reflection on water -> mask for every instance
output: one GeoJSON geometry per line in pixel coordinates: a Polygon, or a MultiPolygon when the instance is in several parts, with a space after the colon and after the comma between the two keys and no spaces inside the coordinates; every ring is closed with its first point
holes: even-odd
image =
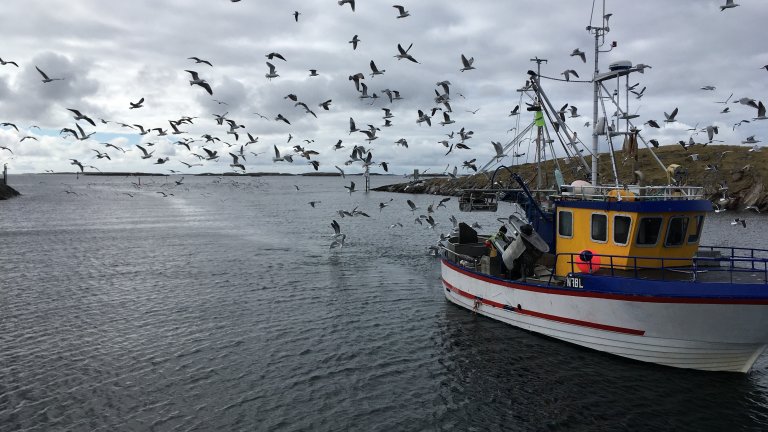
{"type": "MultiPolygon", "coordinates": [[[[450,225],[449,216],[458,213],[455,199],[436,212],[437,230],[418,224],[404,200],[411,199],[423,210],[438,197],[345,192],[346,179],[290,177],[248,178],[186,177],[181,187],[164,178],[143,178],[141,190],[131,187],[132,178],[47,176],[19,176],[11,181],[25,196],[0,203],[0,345],[0,431],[10,430],[609,430],[765,430],[768,420],[768,358],[759,359],[750,375],[701,373],[644,364],[576,347],[480,317],[446,302],[439,285],[439,264],[425,252],[450,225]],[[334,218],[348,237],[343,250],[329,250],[334,218]],[[341,217],[338,212],[356,207],[371,216],[341,217]],[[379,213],[379,202],[395,200],[379,213]],[[321,201],[314,210],[307,202],[321,201]]],[[[759,246],[765,245],[764,217],[749,214],[747,228],[730,226],[730,214],[713,215],[704,229],[705,244],[759,246]]],[[[469,214],[485,228],[494,226],[500,214],[469,214]]]]}

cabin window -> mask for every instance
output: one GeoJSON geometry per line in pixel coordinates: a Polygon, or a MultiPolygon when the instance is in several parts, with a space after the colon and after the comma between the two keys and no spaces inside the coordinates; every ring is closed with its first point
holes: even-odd
{"type": "Polygon", "coordinates": [[[704,217],[703,215],[699,215],[692,218],[695,225],[694,229],[695,229],[694,233],[690,234],[687,241],[689,244],[698,242],[701,232],[703,225],[704,217]]]}
{"type": "Polygon", "coordinates": [[[686,238],[688,223],[688,217],[672,217],[669,222],[666,235],[665,246],[681,246],[686,238]]]}
{"type": "Polygon", "coordinates": [[[637,245],[648,246],[652,246],[657,243],[662,223],[662,217],[646,217],[640,219],[638,223],[638,232],[636,240],[637,245]]]}
{"type": "Polygon", "coordinates": [[[615,244],[622,245],[627,245],[631,226],[631,217],[627,216],[620,216],[616,215],[618,216],[614,216],[613,235],[613,240],[615,244]]]}
{"type": "Polygon", "coordinates": [[[603,214],[593,213],[591,221],[591,239],[594,241],[603,242],[607,241],[607,215],[603,214]]]}
{"type": "Polygon", "coordinates": [[[572,212],[568,211],[559,211],[558,214],[558,232],[559,236],[569,238],[573,237],[573,216],[572,212]]]}

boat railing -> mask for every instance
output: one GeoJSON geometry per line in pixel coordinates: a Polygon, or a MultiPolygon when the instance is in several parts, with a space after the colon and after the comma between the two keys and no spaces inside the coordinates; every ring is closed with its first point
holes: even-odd
{"type": "Polygon", "coordinates": [[[457,262],[467,267],[470,267],[476,270],[479,266],[480,261],[479,257],[462,254],[448,248],[441,244],[439,244],[435,247],[440,250],[445,257],[452,261],[457,262]],[[449,257],[453,257],[452,259],[449,257]]]}
{"type": "MultiPolygon", "coordinates": [[[[759,283],[768,284],[768,250],[730,247],[705,246],[699,249],[716,253],[709,256],[697,256],[690,258],[669,258],[653,256],[639,256],[592,254],[586,262],[581,253],[557,253],[555,263],[560,257],[564,257],[573,274],[584,273],[604,276],[666,281],[669,280],[698,282],[702,283],[727,282],[732,284],[745,283],[759,283]]],[[[549,284],[553,282],[555,272],[551,273],[549,284]]]]}
{"type": "Polygon", "coordinates": [[[560,187],[560,193],[552,197],[559,200],[580,200],[603,201],[648,201],[671,200],[699,200],[704,198],[704,188],[692,186],[639,186],[633,185],[621,186],[567,185],[560,187]]]}
{"type": "MultiPolygon", "coordinates": [[[[461,212],[482,211],[486,211],[495,212],[498,208],[498,201],[502,200],[507,201],[511,197],[515,198],[513,201],[519,204],[525,204],[529,201],[527,197],[526,191],[520,188],[505,188],[503,189],[463,189],[459,199],[459,207],[461,212]]],[[[537,190],[528,190],[529,194],[549,196],[557,192],[553,189],[537,190]]]]}

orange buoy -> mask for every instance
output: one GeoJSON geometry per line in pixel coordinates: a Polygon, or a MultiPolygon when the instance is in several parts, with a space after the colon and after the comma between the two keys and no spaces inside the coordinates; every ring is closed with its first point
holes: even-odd
{"type": "Polygon", "coordinates": [[[575,258],[575,262],[577,267],[581,272],[586,273],[593,273],[600,269],[600,256],[595,255],[591,250],[587,250],[585,249],[578,254],[575,258]]]}

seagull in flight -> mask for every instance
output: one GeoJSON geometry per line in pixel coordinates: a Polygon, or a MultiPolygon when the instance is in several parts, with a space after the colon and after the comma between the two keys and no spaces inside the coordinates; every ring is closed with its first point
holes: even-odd
{"type": "Polygon", "coordinates": [[[757,117],[753,118],[753,120],[764,120],[768,119],[768,117],[766,117],[766,108],[762,102],[763,101],[758,101],[758,112],[757,117]]]}
{"type": "Polygon", "coordinates": [[[279,76],[276,72],[275,66],[269,62],[266,62],[267,67],[268,65],[269,71],[269,72],[264,76],[270,80],[279,76]]]}
{"type": "Polygon", "coordinates": [[[340,226],[336,220],[332,220],[331,226],[334,230],[333,241],[330,245],[328,249],[332,249],[337,247],[342,248],[347,234],[341,232],[340,226]]]}
{"type": "Polygon", "coordinates": [[[351,43],[353,47],[353,50],[356,50],[357,46],[357,45],[360,40],[357,34],[353,36],[352,40],[351,40],[347,43],[351,43]]]}
{"type": "Polygon", "coordinates": [[[577,48],[575,49],[574,49],[570,55],[571,56],[579,56],[585,64],[586,62],[586,56],[584,52],[577,48]]]}
{"type": "Polygon", "coordinates": [[[353,13],[355,10],[355,0],[338,0],[338,4],[341,6],[343,6],[345,4],[349,4],[353,13]]]}
{"type": "Polygon", "coordinates": [[[92,119],[87,116],[82,114],[79,110],[73,109],[68,108],[67,110],[71,111],[74,115],[74,119],[77,120],[84,120],[88,122],[94,126],[96,126],[95,122],[92,119]]]}
{"type": "Polygon", "coordinates": [[[399,60],[403,59],[407,59],[415,63],[419,63],[413,56],[408,53],[408,52],[411,48],[413,44],[411,43],[408,48],[409,49],[403,49],[400,43],[399,45],[399,42],[397,47],[399,52],[395,57],[399,60]]]}
{"type": "Polygon", "coordinates": [[[498,142],[490,141],[493,146],[496,153],[495,158],[498,160],[506,156],[504,152],[503,148],[500,142],[498,142]]]}
{"type": "Polygon", "coordinates": [[[17,67],[17,68],[19,67],[17,63],[13,61],[4,61],[1,57],[0,60],[0,65],[6,65],[11,64],[17,67]]]}
{"type": "Polygon", "coordinates": [[[564,75],[566,81],[570,81],[570,75],[572,75],[576,77],[577,78],[579,78],[579,76],[576,71],[572,69],[569,69],[562,72],[561,75],[564,75]]]}
{"type": "Polygon", "coordinates": [[[231,155],[233,159],[233,163],[229,166],[235,168],[239,168],[245,171],[245,166],[242,164],[238,162],[239,158],[238,156],[232,153],[229,153],[230,157],[231,155]]]}
{"type": "Polygon", "coordinates": [[[144,100],[143,96],[138,102],[129,102],[130,107],[128,108],[131,109],[135,109],[144,107],[143,106],[144,100]]]}
{"type": "Polygon", "coordinates": [[[190,70],[184,70],[187,72],[191,74],[190,86],[193,85],[198,85],[203,88],[211,95],[213,94],[210,85],[204,80],[199,78],[198,72],[190,70]]]}
{"type": "Polygon", "coordinates": [[[371,60],[369,65],[372,71],[371,76],[372,77],[376,75],[380,75],[385,73],[383,72],[386,72],[386,70],[379,70],[375,64],[373,60],[371,60]]]}
{"type": "Polygon", "coordinates": [[[272,52],[264,56],[271,60],[275,58],[276,58],[280,59],[284,61],[288,61],[282,55],[276,52],[272,52]]]}
{"type": "Polygon", "coordinates": [[[739,4],[735,4],[734,1],[735,0],[726,0],[726,4],[725,5],[721,5],[720,8],[721,12],[725,10],[725,9],[734,8],[738,6],[739,6],[739,4]]]}
{"type": "Polygon", "coordinates": [[[143,147],[137,144],[136,147],[143,152],[143,156],[140,157],[143,159],[149,159],[151,158],[153,153],[154,153],[154,149],[152,152],[147,152],[147,150],[143,147]]]}
{"type": "Polygon", "coordinates": [[[666,116],[665,122],[667,123],[671,123],[676,121],[676,119],[675,118],[678,113],[678,108],[676,107],[672,112],[671,114],[666,114],[668,113],[664,112],[665,118],[666,116]]]}
{"type": "Polygon", "coordinates": [[[187,58],[193,60],[197,63],[202,63],[212,66],[211,62],[206,60],[204,60],[194,56],[190,57],[187,58]]]}
{"type": "Polygon", "coordinates": [[[463,66],[460,70],[461,72],[473,69],[475,69],[474,65],[473,67],[472,65],[474,61],[474,57],[470,57],[468,60],[463,53],[462,55],[461,53],[461,59],[463,66]]]}
{"type": "Polygon", "coordinates": [[[73,161],[69,164],[78,166],[81,170],[81,172],[84,172],[84,167],[82,164],[82,163],[75,159],[70,159],[70,161],[73,161]]]}
{"type": "Polygon", "coordinates": [[[399,11],[399,15],[395,18],[401,19],[399,18],[404,18],[410,16],[409,12],[405,10],[405,9],[403,6],[399,5],[393,5],[393,8],[395,8],[399,11]]]}
{"type": "Polygon", "coordinates": [[[36,70],[39,72],[43,79],[42,80],[43,83],[48,83],[54,81],[60,80],[64,80],[64,78],[49,78],[49,76],[39,68],[40,67],[35,66],[36,70]]]}
{"type": "Polygon", "coordinates": [[[293,162],[293,156],[289,155],[281,156],[280,152],[276,146],[277,145],[274,145],[274,149],[275,155],[272,160],[273,160],[273,162],[283,161],[291,163],[293,162]]]}

